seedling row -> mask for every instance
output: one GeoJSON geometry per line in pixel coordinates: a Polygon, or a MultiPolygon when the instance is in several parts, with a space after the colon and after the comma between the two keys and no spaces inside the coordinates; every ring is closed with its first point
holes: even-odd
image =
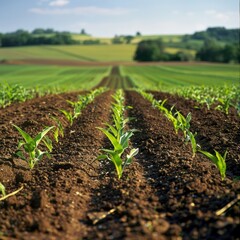
{"type": "MultiPolygon", "coordinates": [[[[6,189],[3,195],[13,192],[23,186],[22,190],[15,194],[15,202],[10,197],[0,203],[2,209],[0,231],[5,236],[34,236],[42,239],[51,236],[61,239],[68,238],[73,239],[76,235],[83,238],[93,238],[106,239],[110,236],[124,238],[130,237],[154,238],[154,236],[175,237],[183,236],[189,238],[194,236],[211,238],[229,234],[226,230],[213,231],[217,225],[218,221],[228,221],[229,213],[233,221],[229,224],[233,237],[237,228],[237,204],[233,206],[226,215],[218,216],[214,213],[224,206],[226,202],[236,199],[239,188],[233,181],[236,175],[231,166],[228,171],[228,157],[232,158],[232,150],[226,155],[227,172],[222,181],[218,171],[205,156],[194,151],[189,134],[197,136],[192,113],[184,111],[163,98],[159,99],[152,95],[148,95],[151,101],[145,100],[137,91],[105,91],[101,90],[93,97],[89,94],[80,94],[88,98],[78,97],[61,99],[61,106],[52,108],[51,103],[45,100],[39,104],[34,99],[21,104],[31,107],[34,111],[25,118],[27,113],[31,113],[28,108],[16,121],[9,122],[16,116],[13,112],[15,106],[10,106],[1,110],[1,114],[6,116],[1,126],[2,150],[4,157],[1,161],[1,165],[6,171],[6,176],[0,181],[6,189]],[[44,157],[31,170],[12,154],[21,149],[24,158],[28,149],[21,142],[17,151],[17,142],[20,136],[18,132],[22,133],[20,128],[32,138],[25,136],[24,140],[33,140],[39,131],[43,130],[35,140],[43,140],[47,134],[52,143],[51,153],[47,145],[48,140],[38,144],[30,144],[43,149],[52,155],[51,160],[44,157]],[[12,228],[3,222],[10,218],[16,223],[22,221],[19,225],[12,228]],[[11,151],[7,152],[8,135],[12,137],[11,151]],[[38,209],[44,212],[45,225],[43,221],[43,216],[33,209],[38,209]],[[14,217],[5,215],[11,207],[14,217]],[[211,229],[207,232],[201,231],[206,227],[211,229]],[[197,228],[201,230],[196,232],[188,230],[197,228]],[[59,122],[64,130],[62,136],[59,122]],[[197,220],[186,223],[193,217],[197,220]],[[59,215],[64,223],[59,223],[59,215]],[[31,217],[36,220],[30,222],[31,217]],[[23,212],[18,213],[21,207],[23,212]],[[25,207],[30,203],[30,208],[25,207]],[[73,219],[70,224],[68,219],[73,219]],[[15,175],[19,177],[10,178],[15,175]]],[[[199,145],[205,150],[204,146],[200,140],[199,145]]],[[[208,147],[207,151],[215,149],[208,147]]]]}

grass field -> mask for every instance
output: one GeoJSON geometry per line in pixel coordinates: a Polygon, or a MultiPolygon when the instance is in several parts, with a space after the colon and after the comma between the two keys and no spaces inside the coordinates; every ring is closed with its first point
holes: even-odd
{"type": "Polygon", "coordinates": [[[72,90],[89,89],[97,85],[100,80],[106,75],[108,75],[108,67],[83,67],[79,68],[73,67],[42,66],[18,65],[0,65],[0,83],[19,84],[25,87],[39,87],[43,88],[52,87],[56,87],[64,90],[65,89],[68,91],[72,90]]]}
{"type": "Polygon", "coordinates": [[[235,84],[239,84],[239,65],[209,64],[196,64],[192,65],[178,65],[138,66],[125,66],[121,68],[122,74],[125,75],[129,75],[136,84],[140,87],[148,89],[157,89],[166,90],[172,88],[181,87],[191,85],[214,85],[235,84]]]}
{"type": "MultiPolygon", "coordinates": [[[[133,58],[137,45],[133,44],[114,44],[116,45],[108,44],[103,45],[87,45],[55,46],[38,46],[18,47],[4,48],[0,48],[0,60],[26,59],[51,59],[70,60],[74,60],[95,62],[118,61],[125,61],[129,62],[133,61],[133,58]]],[[[175,53],[182,49],[174,48],[166,48],[166,52],[175,53]]],[[[194,55],[196,51],[188,50],[183,50],[194,55]]]]}

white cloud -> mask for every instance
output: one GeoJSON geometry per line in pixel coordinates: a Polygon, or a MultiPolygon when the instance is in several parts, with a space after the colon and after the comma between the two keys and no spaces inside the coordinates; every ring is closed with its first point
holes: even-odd
{"type": "Polygon", "coordinates": [[[53,0],[55,1],[51,1],[49,4],[49,6],[54,6],[59,7],[64,6],[68,4],[69,4],[69,0],[53,0]]]}
{"type": "Polygon", "coordinates": [[[116,15],[123,15],[133,11],[132,10],[121,8],[103,8],[91,6],[87,7],[83,7],[69,8],[60,9],[38,8],[33,8],[29,10],[30,12],[43,15],[73,15],[71,14],[78,15],[87,15],[91,14],[96,15],[111,15],[109,16],[116,15]]]}
{"type": "Polygon", "coordinates": [[[207,10],[206,12],[205,10],[205,15],[206,15],[213,18],[217,20],[224,21],[228,21],[233,18],[236,18],[237,17],[239,13],[237,11],[235,12],[221,12],[214,10],[207,10]]]}

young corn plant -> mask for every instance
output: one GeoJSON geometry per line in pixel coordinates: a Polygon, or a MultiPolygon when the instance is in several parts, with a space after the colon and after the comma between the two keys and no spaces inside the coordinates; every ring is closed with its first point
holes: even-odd
{"type": "Polygon", "coordinates": [[[222,180],[224,180],[226,176],[226,158],[227,152],[226,150],[223,156],[218,152],[219,151],[214,150],[215,152],[215,156],[212,154],[206,151],[200,150],[198,150],[198,151],[206,156],[216,165],[219,170],[222,180]]]}
{"type": "Polygon", "coordinates": [[[60,110],[65,116],[69,122],[72,127],[72,125],[74,120],[80,115],[82,110],[91,102],[93,101],[96,96],[100,94],[106,90],[105,88],[100,88],[92,91],[88,94],[83,96],[80,95],[78,98],[78,101],[74,102],[67,100],[68,103],[73,107],[73,111],[67,111],[63,109],[60,110]]]}
{"type": "Polygon", "coordinates": [[[185,141],[187,142],[190,141],[192,149],[192,153],[193,153],[192,157],[194,158],[197,152],[200,148],[201,147],[197,144],[195,136],[197,135],[196,133],[194,134],[190,131],[188,131],[186,137],[185,141]]]}
{"type": "MultiPolygon", "coordinates": [[[[38,146],[43,140],[45,136],[50,130],[54,128],[54,126],[48,127],[46,127],[43,131],[39,133],[33,138],[27,133],[19,127],[13,124],[13,126],[17,129],[21,136],[22,136],[23,140],[20,140],[18,146],[16,153],[17,156],[28,163],[30,169],[33,169],[36,163],[43,158],[44,154],[50,157],[50,154],[46,151],[41,151],[38,146]]],[[[46,143],[46,137],[45,139],[45,145],[46,143]]]]}
{"type": "Polygon", "coordinates": [[[55,124],[54,123],[55,127],[54,133],[53,135],[56,142],[58,143],[59,139],[59,136],[64,137],[64,130],[63,126],[61,122],[58,118],[54,117],[50,117],[54,120],[55,124]]]}
{"type": "Polygon", "coordinates": [[[125,111],[124,103],[123,90],[118,90],[114,96],[115,102],[112,107],[112,115],[114,123],[113,125],[106,123],[107,129],[101,128],[97,128],[102,131],[110,141],[114,149],[101,149],[105,153],[97,157],[101,160],[107,159],[114,164],[119,180],[121,178],[124,170],[127,165],[131,164],[133,157],[139,152],[138,148],[131,149],[129,154],[127,154],[125,158],[122,157],[125,152],[129,147],[129,141],[132,136],[136,130],[134,129],[129,130],[125,130],[125,126],[129,119],[124,117],[124,109],[125,111]]]}
{"type": "Polygon", "coordinates": [[[142,91],[138,91],[143,97],[151,102],[152,102],[153,107],[155,107],[159,109],[165,115],[169,121],[171,121],[175,130],[175,133],[178,134],[179,129],[182,130],[184,136],[185,142],[186,142],[190,141],[192,149],[193,155],[194,158],[195,156],[197,151],[200,147],[196,142],[195,135],[196,137],[196,132],[194,135],[190,130],[190,122],[192,117],[190,112],[186,117],[186,118],[178,111],[177,110],[174,114],[173,111],[174,107],[173,105],[169,111],[164,105],[167,100],[167,99],[160,101],[155,100],[152,94],[149,94],[141,90],[142,91]]]}

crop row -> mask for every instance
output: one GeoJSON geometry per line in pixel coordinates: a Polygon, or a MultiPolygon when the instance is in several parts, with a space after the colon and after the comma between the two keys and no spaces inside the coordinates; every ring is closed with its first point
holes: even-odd
{"type": "Polygon", "coordinates": [[[36,87],[34,88],[26,88],[21,85],[17,84],[9,85],[11,84],[5,83],[1,84],[0,82],[0,108],[5,108],[5,107],[10,105],[15,102],[23,102],[29,99],[31,99],[38,96],[42,96],[48,94],[56,93],[60,93],[61,91],[55,87],[53,88],[44,89],[36,87]]]}
{"type": "Polygon", "coordinates": [[[236,85],[228,86],[224,85],[226,86],[217,86],[213,87],[205,86],[195,86],[182,88],[178,89],[176,93],[181,96],[182,96],[187,99],[192,99],[196,101],[201,105],[206,105],[208,110],[212,108],[219,110],[225,113],[225,114],[229,114],[229,109],[230,107],[234,107],[237,111],[240,116],[240,87],[236,85]]]}
{"type": "MultiPolygon", "coordinates": [[[[64,137],[64,130],[62,122],[57,118],[52,116],[51,117],[55,124],[53,126],[47,127],[40,132],[34,137],[30,136],[30,134],[25,131],[18,126],[12,123],[13,126],[19,133],[22,138],[18,143],[17,151],[13,154],[17,157],[25,161],[28,165],[30,169],[33,169],[34,167],[43,157],[45,155],[50,158],[51,157],[51,153],[53,149],[53,143],[51,139],[47,134],[51,133],[57,144],[59,140],[59,136],[64,137]],[[45,148],[44,152],[41,148],[45,148]]],[[[67,110],[59,110],[65,115],[71,126],[74,120],[80,115],[82,110],[90,103],[94,100],[94,98],[105,91],[105,88],[100,88],[91,91],[91,92],[85,95],[79,95],[77,102],[67,101],[71,105],[73,110],[68,112],[67,110]]],[[[0,182],[0,192],[2,196],[0,199],[0,201],[5,199],[9,196],[15,194],[23,188],[7,195],[5,189],[4,185],[0,182]]]]}
{"type": "Polygon", "coordinates": [[[183,116],[180,112],[181,111],[176,110],[174,106],[171,107],[170,110],[163,105],[166,103],[167,99],[158,101],[154,98],[152,94],[144,92],[145,91],[139,91],[140,94],[146,99],[152,103],[152,106],[160,110],[173,125],[176,134],[178,134],[179,128],[182,132],[184,137],[184,141],[186,145],[190,141],[193,153],[193,158],[197,152],[199,152],[203,154],[209,158],[217,167],[218,168],[222,178],[222,180],[224,180],[226,176],[226,158],[227,152],[226,150],[223,156],[218,152],[219,151],[214,150],[215,154],[215,156],[209,152],[207,151],[202,150],[200,145],[196,142],[196,138],[197,133],[192,133],[190,130],[191,113],[188,113],[186,117],[183,116]]]}

